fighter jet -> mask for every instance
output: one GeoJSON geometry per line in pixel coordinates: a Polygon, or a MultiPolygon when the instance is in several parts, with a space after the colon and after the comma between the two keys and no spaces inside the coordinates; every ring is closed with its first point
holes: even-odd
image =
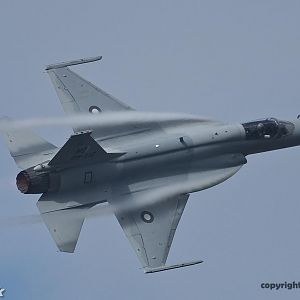
{"type": "Polygon", "coordinates": [[[109,204],[133,248],[146,274],[198,264],[201,260],[192,261],[173,265],[165,265],[175,232],[190,194],[212,187],[225,181],[235,174],[247,163],[246,156],[252,154],[300,145],[300,119],[288,121],[272,118],[238,124],[231,124],[198,117],[189,117],[185,114],[164,120],[163,118],[148,117],[135,123],[134,109],[118,100],[70,70],[70,66],[101,60],[101,56],[49,65],[46,68],[65,112],[69,116],[92,115],[100,120],[106,115],[113,116],[119,114],[133,116],[131,121],[120,125],[103,127],[94,123],[76,124],[72,127],[74,132],[60,149],[35,134],[29,129],[16,128],[5,133],[6,141],[12,157],[17,165],[22,170],[16,177],[17,188],[24,194],[42,194],[38,201],[37,206],[46,225],[59,250],[63,252],[74,252],[85,217],[84,213],[101,203],[109,204]]]}

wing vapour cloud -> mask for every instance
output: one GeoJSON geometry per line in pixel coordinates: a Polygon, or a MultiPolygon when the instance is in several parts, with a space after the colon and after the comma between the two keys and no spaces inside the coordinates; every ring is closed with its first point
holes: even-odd
{"type": "Polygon", "coordinates": [[[212,122],[206,118],[202,118],[188,114],[170,113],[141,112],[131,111],[127,111],[125,112],[119,112],[91,114],[79,114],[67,116],[55,117],[42,117],[19,120],[15,120],[4,117],[0,119],[0,131],[6,131],[37,127],[46,126],[56,127],[59,126],[79,126],[108,127],[115,127],[127,124],[133,124],[157,122],[164,123],[171,125],[180,122],[212,122]]]}

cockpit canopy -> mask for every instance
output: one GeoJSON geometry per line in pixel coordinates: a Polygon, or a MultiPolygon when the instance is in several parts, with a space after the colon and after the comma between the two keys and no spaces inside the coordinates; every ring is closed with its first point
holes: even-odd
{"type": "Polygon", "coordinates": [[[242,124],[245,130],[246,135],[246,139],[269,139],[280,138],[280,137],[288,135],[292,133],[294,129],[294,125],[290,122],[278,120],[275,118],[268,118],[266,119],[260,120],[244,123],[242,124]]]}

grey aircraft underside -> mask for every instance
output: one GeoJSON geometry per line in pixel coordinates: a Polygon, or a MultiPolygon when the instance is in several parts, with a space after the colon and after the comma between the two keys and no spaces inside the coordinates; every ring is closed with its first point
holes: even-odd
{"type": "MultiPolygon", "coordinates": [[[[273,118],[239,124],[229,124],[201,118],[188,118],[185,114],[173,120],[161,120],[148,118],[135,124],[133,114],[133,121],[120,126],[101,127],[94,124],[78,124],[73,127],[74,133],[62,147],[58,148],[26,129],[16,129],[6,132],[5,137],[10,152],[16,163],[22,170],[16,177],[17,188],[24,194],[43,194],[36,204],[59,250],[65,252],[74,252],[84,219],[84,213],[79,214],[75,212],[84,212],[101,203],[108,202],[140,261],[145,272],[149,273],[196,264],[202,261],[193,261],[170,266],[166,266],[166,262],[173,238],[190,193],[200,191],[216,185],[230,178],[247,162],[246,155],[300,145],[300,120],[283,121],[273,118]]],[[[105,114],[124,113],[133,113],[133,109],[77,75],[68,66],[100,60],[101,56],[52,65],[46,68],[62,105],[67,115],[92,114],[100,118],[105,114]]]]}

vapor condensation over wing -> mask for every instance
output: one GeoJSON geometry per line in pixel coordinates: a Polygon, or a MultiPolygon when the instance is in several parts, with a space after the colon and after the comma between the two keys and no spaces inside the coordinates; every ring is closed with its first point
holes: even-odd
{"type": "MultiPolygon", "coordinates": [[[[66,215],[72,215],[72,217],[76,217],[93,218],[109,216],[113,215],[116,210],[128,213],[128,212],[150,206],[163,201],[167,200],[183,191],[181,189],[180,192],[177,184],[172,185],[156,189],[147,194],[143,194],[137,201],[132,201],[130,197],[126,200],[124,199],[119,207],[114,207],[107,203],[97,205],[97,206],[88,210],[72,209],[65,211],[66,215]]],[[[41,215],[37,214],[31,214],[33,215],[13,216],[4,216],[0,217],[0,231],[10,228],[26,225],[31,225],[43,223],[41,215]]]]}
{"type": "Polygon", "coordinates": [[[182,121],[199,122],[205,122],[209,119],[192,116],[187,114],[165,113],[141,112],[134,112],[118,112],[98,114],[81,114],[69,116],[55,117],[49,117],[35,118],[20,120],[14,120],[5,117],[0,120],[0,130],[4,131],[45,126],[85,126],[87,125],[97,127],[106,127],[117,126],[127,124],[133,124],[149,122],[165,122],[171,125],[174,122],[182,121]]]}
{"type": "MultiPolygon", "coordinates": [[[[44,223],[42,218],[40,214],[30,214],[32,215],[12,216],[5,216],[0,217],[0,231],[4,229],[26,225],[31,225],[44,223]]],[[[111,207],[107,204],[102,204],[100,205],[87,211],[78,209],[68,210],[70,211],[66,210],[66,215],[72,215],[72,217],[80,217],[91,218],[109,216],[113,214],[113,212],[112,207],[111,207]]]]}

